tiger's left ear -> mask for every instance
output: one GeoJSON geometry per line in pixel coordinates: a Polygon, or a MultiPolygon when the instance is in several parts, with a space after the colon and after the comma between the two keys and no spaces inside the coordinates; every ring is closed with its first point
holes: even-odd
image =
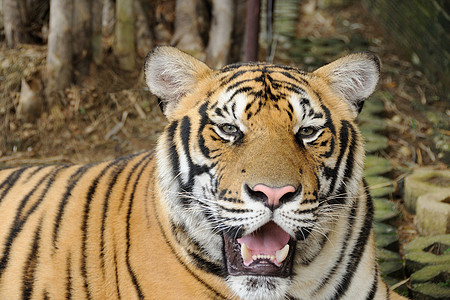
{"type": "Polygon", "coordinates": [[[376,55],[370,52],[361,52],[348,55],[326,65],[316,70],[314,73],[326,80],[333,90],[339,94],[350,105],[355,117],[360,112],[366,99],[374,92],[378,82],[380,74],[380,60],[376,55]]]}
{"type": "Polygon", "coordinates": [[[170,118],[173,111],[179,102],[181,98],[194,89],[199,81],[206,76],[212,71],[207,65],[193,57],[173,47],[167,46],[159,46],[150,51],[146,57],[144,69],[146,82],[151,92],[158,97],[159,105],[165,115],[170,118]]]}

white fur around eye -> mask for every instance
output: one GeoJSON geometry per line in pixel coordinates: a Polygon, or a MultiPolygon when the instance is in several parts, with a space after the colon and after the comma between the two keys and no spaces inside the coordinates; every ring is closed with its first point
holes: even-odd
{"type": "Polygon", "coordinates": [[[214,128],[215,132],[223,139],[232,142],[234,142],[242,136],[242,132],[238,126],[231,124],[217,124],[219,125],[215,125],[214,128]],[[234,127],[237,129],[236,133],[227,133],[223,130],[222,126],[226,126],[229,125],[234,127]]]}

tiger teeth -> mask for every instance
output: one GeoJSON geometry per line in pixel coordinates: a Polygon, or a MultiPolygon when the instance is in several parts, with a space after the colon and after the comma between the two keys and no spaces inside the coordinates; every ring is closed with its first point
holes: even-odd
{"type": "Polygon", "coordinates": [[[264,259],[274,260],[275,258],[275,256],[271,255],[257,254],[259,255],[253,255],[252,258],[253,260],[264,259]]]}
{"type": "Polygon", "coordinates": [[[284,261],[288,254],[289,250],[289,246],[288,243],[285,247],[277,251],[276,252],[276,259],[278,263],[280,263],[284,261]]]}
{"type": "Polygon", "coordinates": [[[252,260],[253,261],[264,259],[270,260],[270,261],[274,262],[276,258],[277,263],[281,264],[284,261],[288,254],[289,250],[289,245],[284,245],[286,246],[276,252],[275,255],[261,254],[254,254],[253,256],[245,243],[241,243],[241,255],[243,260],[245,264],[249,264],[252,260]]]}
{"type": "Polygon", "coordinates": [[[251,253],[248,249],[245,243],[242,243],[241,248],[241,255],[243,259],[244,263],[245,262],[249,261],[252,257],[251,253]]]}

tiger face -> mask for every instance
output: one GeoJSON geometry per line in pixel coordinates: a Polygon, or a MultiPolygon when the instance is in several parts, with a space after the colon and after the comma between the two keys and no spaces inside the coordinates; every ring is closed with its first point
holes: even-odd
{"type": "Polygon", "coordinates": [[[308,267],[317,263],[316,272],[331,264],[332,243],[341,244],[346,236],[343,228],[351,218],[364,218],[355,207],[358,201],[367,201],[367,196],[362,179],[363,143],[354,121],[364,101],[375,89],[379,75],[379,60],[371,53],[359,53],[344,57],[309,74],[291,67],[260,63],[230,65],[215,71],[191,57],[171,47],[158,47],[146,59],[146,80],[151,91],[159,97],[161,107],[170,121],[157,146],[158,176],[164,205],[175,237],[187,259],[199,268],[223,278],[234,293],[244,299],[280,299],[299,294],[298,286],[314,279],[308,267]]]}

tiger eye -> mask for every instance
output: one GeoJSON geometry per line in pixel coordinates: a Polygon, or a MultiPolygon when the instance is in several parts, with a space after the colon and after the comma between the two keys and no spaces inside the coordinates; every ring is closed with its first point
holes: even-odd
{"type": "Polygon", "coordinates": [[[314,128],[310,127],[304,127],[300,129],[300,135],[306,137],[313,135],[316,131],[314,128]]]}
{"type": "Polygon", "coordinates": [[[233,135],[238,133],[239,131],[239,130],[236,126],[229,124],[223,124],[225,125],[221,125],[220,128],[225,134],[233,135]]]}

